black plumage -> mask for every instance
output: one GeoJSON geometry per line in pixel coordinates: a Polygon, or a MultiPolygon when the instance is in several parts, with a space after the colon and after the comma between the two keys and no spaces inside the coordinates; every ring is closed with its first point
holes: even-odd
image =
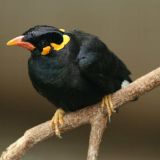
{"type": "Polygon", "coordinates": [[[66,111],[74,111],[96,103],[100,101],[104,96],[112,93],[121,88],[121,86],[124,80],[131,82],[130,73],[125,64],[112,52],[108,48],[98,37],[84,32],[75,30],[66,32],[64,32],[54,27],[48,26],[37,26],[30,29],[23,34],[24,36],[23,40],[32,44],[36,47],[32,52],[30,59],[29,57],[28,65],[29,75],[33,85],[38,92],[45,97],[52,103],[66,111]],[[59,50],[55,50],[52,46],[48,55],[41,55],[43,48],[50,45],[51,43],[60,44],[63,42],[63,34],[70,36],[70,40],[63,48],[59,50]]]}

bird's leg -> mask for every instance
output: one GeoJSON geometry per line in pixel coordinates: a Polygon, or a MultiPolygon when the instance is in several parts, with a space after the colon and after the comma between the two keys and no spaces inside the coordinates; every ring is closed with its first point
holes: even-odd
{"type": "Polygon", "coordinates": [[[55,135],[59,137],[60,138],[62,138],[61,135],[59,128],[59,125],[63,125],[64,122],[63,119],[65,113],[63,109],[60,108],[55,111],[57,112],[55,112],[53,117],[51,121],[52,126],[55,130],[55,135]]]}
{"type": "Polygon", "coordinates": [[[107,109],[109,121],[110,121],[112,113],[116,112],[114,108],[113,109],[113,105],[111,99],[111,95],[106,95],[108,96],[103,97],[101,105],[101,107],[106,107],[107,109]]]}

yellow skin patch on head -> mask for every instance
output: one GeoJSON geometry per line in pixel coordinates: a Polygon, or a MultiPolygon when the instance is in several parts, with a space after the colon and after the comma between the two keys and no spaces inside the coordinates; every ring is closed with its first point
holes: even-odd
{"type": "Polygon", "coordinates": [[[54,50],[58,51],[64,48],[66,44],[70,41],[70,37],[67,35],[63,35],[63,42],[60,44],[51,43],[51,45],[54,49],[54,50]]]}
{"type": "Polygon", "coordinates": [[[49,53],[51,49],[51,47],[49,46],[45,47],[44,47],[41,53],[42,55],[46,55],[49,54],[49,53]]]}
{"type": "Polygon", "coordinates": [[[67,35],[63,35],[63,42],[60,44],[51,43],[50,45],[51,45],[51,46],[47,46],[43,48],[42,53],[41,51],[41,55],[45,55],[44,56],[49,54],[51,49],[53,49],[50,47],[52,46],[53,48],[56,52],[57,51],[58,51],[64,48],[67,43],[68,45],[69,40],[70,42],[70,37],[67,35]]]}
{"type": "Polygon", "coordinates": [[[60,31],[65,32],[65,29],[59,29],[60,31]]]}

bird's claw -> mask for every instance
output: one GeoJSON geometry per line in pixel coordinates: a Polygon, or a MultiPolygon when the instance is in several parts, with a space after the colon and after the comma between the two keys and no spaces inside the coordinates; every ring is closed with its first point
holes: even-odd
{"type": "Polygon", "coordinates": [[[59,128],[59,126],[64,124],[64,120],[63,119],[65,112],[61,109],[57,109],[51,121],[52,127],[55,131],[55,135],[59,137],[60,138],[62,138],[61,135],[59,128]]]}
{"type": "Polygon", "coordinates": [[[111,121],[111,117],[112,113],[116,112],[114,108],[113,107],[112,100],[111,99],[111,95],[106,95],[108,96],[103,97],[101,105],[101,107],[104,107],[102,108],[106,107],[107,108],[109,123],[111,121]]]}

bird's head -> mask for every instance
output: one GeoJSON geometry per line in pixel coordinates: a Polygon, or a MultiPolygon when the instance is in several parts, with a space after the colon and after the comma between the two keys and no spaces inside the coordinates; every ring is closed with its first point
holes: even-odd
{"type": "Polygon", "coordinates": [[[55,27],[49,26],[44,26],[40,25],[42,26],[36,26],[32,28],[31,28],[22,34],[22,35],[12,39],[9,41],[7,43],[8,46],[19,46],[27,49],[33,53],[31,54],[46,56],[44,55],[49,55],[53,53],[53,51],[59,51],[65,47],[68,43],[70,40],[70,36],[65,33],[64,29],[59,29],[55,27]]]}

